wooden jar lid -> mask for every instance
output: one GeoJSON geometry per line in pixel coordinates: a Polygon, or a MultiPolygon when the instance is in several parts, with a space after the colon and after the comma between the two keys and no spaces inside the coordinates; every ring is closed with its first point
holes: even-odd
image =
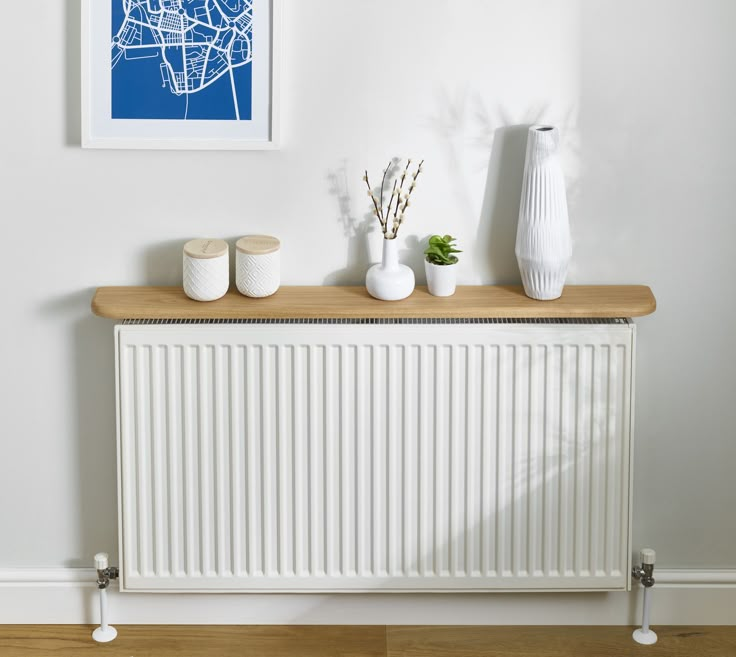
{"type": "Polygon", "coordinates": [[[264,255],[280,250],[280,241],[276,238],[272,236],[262,235],[251,235],[243,237],[237,241],[236,246],[237,250],[244,254],[253,255],[264,255]]]}
{"type": "Polygon", "coordinates": [[[195,239],[186,243],[184,247],[184,253],[191,258],[200,259],[209,259],[223,256],[228,253],[228,245],[224,240],[216,239],[195,239]]]}

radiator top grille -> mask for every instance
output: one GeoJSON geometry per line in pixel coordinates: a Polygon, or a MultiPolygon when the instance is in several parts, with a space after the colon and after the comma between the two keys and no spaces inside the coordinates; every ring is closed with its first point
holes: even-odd
{"type": "Polygon", "coordinates": [[[363,318],[357,319],[353,318],[275,319],[252,318],[250,319],[131,319],[125,320],[121,323],[126,326],[135,325],[225,325],[229,324],[262,325],[269,324],[302,325],[438,325],[449,324],[526,325],[628,325],[631,321],[626,318],[363,318]]]}

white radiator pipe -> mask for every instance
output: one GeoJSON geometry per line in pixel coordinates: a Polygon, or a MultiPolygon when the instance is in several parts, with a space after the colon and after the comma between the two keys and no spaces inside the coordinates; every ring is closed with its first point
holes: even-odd
{"type": "Polygon", "coordinates": [[[644,588],[643,597],[642,626],[633,632],[633,638],[637,643],[645,645],[651,645],[657,642],[657,636],[655,632],[650,629],[650,617],[652,594],[652,588],[654,584],[653,570],[656,558],[656,554],[654,549],[642,549],[640,554],[641,558],[641,565],[633,568],[633,576],[640,581],[644,588]]]}
{"type": "Polygon", "coordinates": [[[651,600],[652,588],[644,588],[643,599],[642,626],[641,631],[645,634],[650,632],[650,618],[651,600]]]}
{"type": "Polygon", "coordinates": [[[98,578],[97,582],[99,591],[100,613],[100,626],[94,630],[92,636],[94,640],[101,643],[105,643],[113,641],[117,635],[117,630],[107,622],[108,616],[108,605],[107,590],[111,575],[117,576],[117,572],[111,574],[111,570],[117,569],[110,569],[108,563],[108,555],[105,553],[99,553],[94,556],[98,578]]]}

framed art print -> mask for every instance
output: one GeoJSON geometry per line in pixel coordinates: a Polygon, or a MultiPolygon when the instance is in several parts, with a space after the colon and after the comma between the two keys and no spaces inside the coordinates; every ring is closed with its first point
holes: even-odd
{"type": "Polygon", "coordinates": [[[278,82],[281,0],[83,0],[82,29],[82,146],[88,148],[199,149],[273,149],[278,143],[278,82]]]}

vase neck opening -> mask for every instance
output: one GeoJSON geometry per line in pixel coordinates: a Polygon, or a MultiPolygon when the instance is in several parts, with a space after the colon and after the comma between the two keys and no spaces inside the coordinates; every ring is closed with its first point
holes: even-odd
{"type": "Polygon", "coordinates": [[[534,161],[539,162],[548,158],[557,153],[559,140],[559,132],[554,126],[544,125],[534,125],[529,128],[528,136],[527,157],[534,161]]]}
{"type": "Polygon", "coordinates": [[[395,238],[389,239],[384,237],[383,242],[383,247],[382,264],[384,267],[393,269],[398,268],[399,264],[397,243],[395,238]]]}

